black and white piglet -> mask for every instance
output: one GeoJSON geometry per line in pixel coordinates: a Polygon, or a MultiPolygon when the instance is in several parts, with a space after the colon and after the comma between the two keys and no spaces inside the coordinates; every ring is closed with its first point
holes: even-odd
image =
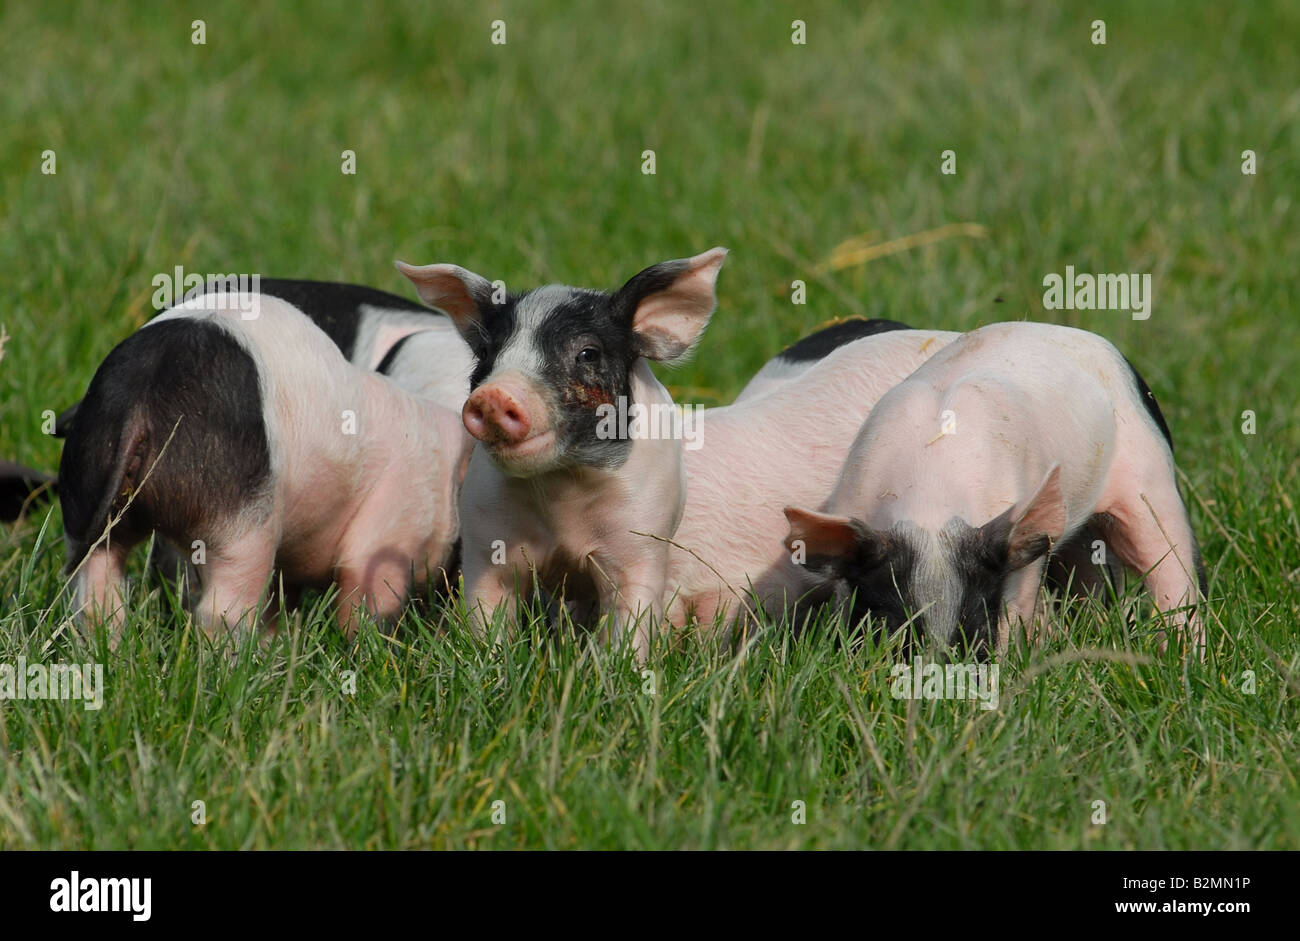
{"type": "Polygon", "coordinates": [[[809,562],[856,593],[857,614],[870,613],[893,629],[910,622],[940,644],[966,643],[1002,650],[1016,621],[1031,627],[1042,621],[1039,590],[1044,562],[1052,552],[1088,524],[1101,533],[1121,562],[1144,576],[1157,608],[1167,612],[1199,651],[1205,644],[1203,619],[1194,607],[1206,590],[1198,546],[1177,488],[1167,426],[1145,385],[1122,355],[1106,340],[1082,330],[1036,323],[1000,323],[971,332],[938,353],[881,399],[861,430],[823,512],[789,507],[788,548],[806,550],[809,562]]]}
{"type": "Polygon", "coordinates": [[[358,334],[352,350],[387,348],[399,370],[403,352],[439,356],[448,381],[413,378],[433,394],[412,394],[384,376],[345,360],[339,343],[294,304],[273,295],[260,296],[254,319],[246,319],[247,297],[224,295],[195,298],[159,315],[116,347],[99,367],[71,425],[59,469],[65,533],[78,608],[121,629],[123,568],[130,549],[154,531],[188,556],[197,540],[204,545],[195,618],[208,631],[251,624],[261,609],[270,575],[278,571],[290,587],[339,583],[341,624],[350,632],[362,607],[381,617],[399,609],[412,583],[448,561],[458,531],[456,495],[471,443],[459,420],[471,355],[456,334],[424,330],[410,332],[401,343],[358,334]]]}

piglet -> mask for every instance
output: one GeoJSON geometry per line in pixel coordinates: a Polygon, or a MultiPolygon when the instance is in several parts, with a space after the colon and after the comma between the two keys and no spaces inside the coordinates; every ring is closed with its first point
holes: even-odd
{"type": "Polygon", "coordinates": [[[685,447],[682,453],[687,481],[685,509],[670,550],[666,590],[668,620],[678,628],[693,618],[705,626],[743,622],[751,627],[761,623],[760,610],[771,620],[796,616],[800,602],[819,603],[825,594],[815,575],[793,561],[781,544],[788,527],[782,508],[790,502],[820,505],[835,487],[841,466],[863,423],[880,397],[907,375],[958,337],[956,333],[910,329],[895,322],[850,320],[804,338],[765,365],[731,406],[705,410],[696,420],[703,431],[701,448],[685,447]]]}
{"type": "Polygon", "coordinates": [[[1122,563],[1144,575],[1157,609],[1168,612],[1198,650],[1205,646],[1203,622],[1193,607],[1206,591],[1198,545],[1178,491],[1166,423],[1137,373],[1109,342],[1082,330],[1036,323],[999,323],[971,332],[941,351],[882,398],[860,431],[823,513],[789,506],[787,548],[807,555],[808,564],[856,595],[856,615],[869,613],[893,631],[910,622],[925,636],[945,646],[965,642],[985,653],[1005,650],[1012,626],[1041,624],[1039,589],[1045,559],[1087,524],[1099,530],[1122,563]]]}
{"type": "MultiPolygon", "coordinates": [[[[895,331],[910,331],[910,335],[882,344],[856,347],[853,358],[841,358],[845,365],[862,366],[875,391],[861,402],[869,408],[883,390],[948,343],[957,335],[921,331],[897,320],[852,318],[836,322],[804,337],[767,362],[744,387],[733,405],[740,405],[801,379],[818,382],[819,373],[832,376],[828,394],[842,403],[845,395],[836,396],[834,371],[827,371],[822,361],[842,347],[861,339],[895,331]]],[[[1104,552],[1098,561],[1095,546],[1105,541],[1094,526],[1086,526],[1056,548],[1049,561],[1046,580],[1051,592],[1062,599],[1092,598],[1103,605],[1110,601],[1124,571],[1112,553],[1104,552]]],[[[746,508],[733,508],[725,493],[702,493],[688,488],[688,510],[681,528],[684,534],[695,520],[709,519],[703,533],[727,533],[719,518],[734,510],[744,515],[746,508]],[[700,512],[689,509],[698,500],[700,512]]],[[[810,598],[823,594],[815,589],[818,579],[807,577],[805,568],[789,566],[789,555],[782,553],[765,572],[764,580],[768,586],[778,582],[789,596],[802,586],[810,598]]],[[[718,474],[708,456],[686,454],[689,479],[717,479],[720,484],[735,481],[742,471],[718,474]]],[[[803,418],[796,404],[782,417],[779,404],[770,424],[784,435],[803,418]]],[[[727,425],[746,412],[732,408],[705,412],[715,424],[720,417],[727,425]]],[[[752,463],[749,447],[744,445],[724,451],[741,467],[752,463]]],[[[675,571],[692,565],[674,549],[671,564],[675,571]]],[[[707,611],[695,592],[683,591],[678,598],[694,598],[693,609],[707,611]]],[[[1134,371],[1142,396],[1154,400],[1148,387],[1134,371]]],[[[803,473],[802,483],[826,469],[824,464],[803,473]]],[[[745,443],[762,441],[761,433],[752,430],[744,436],[745,443]]],[[[820,425],[822,450],[831,445],[825,425],[820,425]]],[[[732,601],[742,593],[733,585],[725,586],[732,601]]],[[[783,535],[788,523],[781,515],[774,522],[783,535]]],[[[682,601],[674,609],[673,621],[680,624],[682,601]]],[[[839,474],[834,466],[834,477],[821,493],[828,494],[839,474]]],[[[846,415],[850,422],[856,421],[859,413],[854,410],[846,415]]],[[[747,526],[745,532],[756,537],[757,531],[747,526]]],[[[1172,448],[1167,427],[1161,429],[1172,448]]],[[[841,445],[845,454],[851,442],[841,445]]],[[[845,417],[841,410],[830,414],[845,417]]]]}
{"type": "Polygon", "coordinates": [[[466,428],[477,440],[461,495],[462,563],[466,600],[476,628],[482,632],[498,610],[513,624],[518,592],[528,593],[535,583],[579,600],[594,600],[600,611],[634,634],[635,650],[643,657],[651,631],[661,614],[669,545],[629,537],[632,530],[670,539],[680,520],[686,492],[679,442],[665,437],[631,437],[612,432],[600,416],[635,403],[667,417],[672,398],[650,369],[649,360],[673,364],[690,354],[715,306],[714,284],[727,250],[718,247],[703,254],[648,267],[613,293],[555,285],[498,298],[489,280],[455,265],[397,266],[415,285],[423,301],[450,314],[475,355],[470,394],[461,413],[466,428]]]}
{"type": "Polygon", "coordinates": [[[254,626],[273,570],[291,587],[339,584],[341,625],[351,636],[362,608],[381,618],[399,610],[413,581],[418,584],[450,557],[458,527],[456,492],[472,444],[453,409],[348,363],[336,342],[293,304],[271,295],[261,296],[256,319],[243,319],[247,298],[234,294],[190,300],[156,317],[114,349],[97,369],[70,429],[60,465],[60,495],[77,607],[94,622],[108,620],[119,638],[124,615],[123,572],[129,549],[155,531],[187,556],[201,543],[200,592],[193,614],[205,632],[254,626]]]}

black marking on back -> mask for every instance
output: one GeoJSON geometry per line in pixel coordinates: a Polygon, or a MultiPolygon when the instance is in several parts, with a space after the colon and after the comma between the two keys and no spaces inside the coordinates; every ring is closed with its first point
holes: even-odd
{"type": "MultiPolygon", "coordinates": [[[[440,315],[421,303],[379,290],[354,284],[290,279],[259,279],[259,293],[283,300],[302,310],[339,348],[346,359],[352,361],[360,325],[360,310],[363,305],[425,314],[435,318],[440,315]]],[[[77,413],[79,403],[75,403],[56,417],[54,437],[66,438],[77,413]]]]}
{"type": "Polygon", "coordinates": [[[411,337],[417,335],[413,333],[403,337],[399,340],[391,347],[377,366],[376,371],[385,375],[390,375],[400,352],[404,346],[411,337]]]}
{"type": "Polygon", "coordinates": [[[155,530],[187,547],[192,538],[212,539],[211,527],[262,496],[270,478],[270,454],[262,410],[260,376],[252,356],[223,328],[211,322],[184,318],[143,327],[112,350],[96,372],[70,428],[60,464],[60,495],[69,543],[69,567],[74,567],[111,518],[125,510],[119,527],[128,543],[155,530]]]}
{"type": "Polygon", "coordinates": [[[1172,453],[1174,447],[1170,430],[1153,393],[1131,362],[1124,356],[1126,363],[1135,382],[1140,399],[1162,433],[1172,453]]]}
{"type": "Polygon", "coordinates": [[[405,310],[436,316],[431,309],[418,302],[379,290],[354,284],[288,279],[260,279],[260,292],[285,301],[300,309],[320,327],[340,349],[348,360],[352,360],[359,328],[360,307],[365,306],[405,310]]]}
{"type": "Polygon", "coordinates": [[[803,362],[820,360],[842,346],[861,338],[887,332],[914,329],[907,325],[894,320],[854,318],[829,326],[801,339],[781,352],[776,358],[790,362],[803,362]]]}

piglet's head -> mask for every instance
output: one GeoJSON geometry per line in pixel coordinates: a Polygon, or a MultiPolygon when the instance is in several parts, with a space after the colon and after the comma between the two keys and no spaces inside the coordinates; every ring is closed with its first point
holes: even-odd
{"type": "Polygon", "coordinates": [[[1053,467],[1033,496],[977,528],[956,517],[935,532],[899,522],[887,530],[874,529],[856,519],[788,507],[784,510],[791,529],[785,543],[792,553],[802,550],[809,568],[837,583],[845,596],[854,596],[853,622],[869,615],[891,633],[907,628],[944,646],[966,645],[971,650],[988,652],[996,643],[998,622],[1003,610],[1003,590],[1009,575],[1046,556],[1065,532],[1066,514],[1059,483],[1059,467],[1053,467]]]}
{"type": "Polygon", "coordinates": [[[414,283],[422,301],[449,314],[475,355],[470,394],[461,413],[467,430],[484,445],[499,468],[513,476],[531,476],[564,466],[616,467],[627,459],[632,441],[598,434],[603,413],[632,405],[632,372],[641,358],[672,364],[688,356],[716,306],[715,282],[727,250],[716,248],[694,257],[665,262],[646,268],[613,293],[551,284],[519,295],[495,291],[488,279],[451,264],[417,267],[398,262],[398,268],[414,283]]]}

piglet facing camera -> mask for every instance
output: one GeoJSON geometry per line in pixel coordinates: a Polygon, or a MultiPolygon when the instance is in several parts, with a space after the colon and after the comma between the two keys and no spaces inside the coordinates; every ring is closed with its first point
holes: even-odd
{"type": "Polygon", "coordinates": [[[793,345],[761,369],[731,407],[691,410],[695,440],[679,435],[602,434],[602,413],[673,407],[667,392],[649,370],[647,359],[674,362],[690,351],[712,313],[723,250],[651,266],[612,294],[553,286],[494,302],[489,281],[454,266],[402,267],[426,300],[457,317],[478,359],[462,417],[479,442],[462,495],[466,599],[485,624],[501,608],[511,623],[516,594],[539,584],[581,600],[593,600],[632,636],[638,657],[646,657],[652,625],[746,621],[761,607],[776,618],[818,586],[781,551],[784,500],[824,501],[864,419],[882,394],[958,335],[912,329],[893,321],[852,320],[827,327],[793,345]]]}
{"type": "Polygon", "coordinates": [[[60,469],[65,535],[77,606],[86,620],[111,624],[116,642],[125,616],[122,575],[130,548],[155,532],[194,564],[200,582],[194,617],[206,632],[255,627],[266,608],[266,588],[274,571],[292,588],[338,583],[341,626],[351,634],[363,609],[382,618],[398,611],[410,588],[448,560],[457,532],[455,493],[469,445],[455,411],[400,388],[391,380],[348,364],[336,343],[294,305],[273,296],[259,297],[257,318],[241,318],[244,299],[232,295],[217,302],[202,298],[180,305],[155,318],[113,350],[98,369],[70,427],[60,469]]]}
{"type": "Polygon", "coordinates": [[[688,355],[716,306],[714,286],[727,250],[716,248],[702,254],[647,267],[613,293],[551,284],[522,294],[496,295],[489,280],[455,265],[399,266],[427,304],[448,311],[476,356],[470,392],[462,413],[465,426],[478,441],[461,498],[466,599],[480,629],[500,607],[512,621],[516,591],[529,592],[535,575],[549,588],[564,584],[570,597],[592,599],[633,637],[638,655],[648,650],[650,629],[661,613],[668,546],[627,539],[631,530],[671,538],[684,505],[684,476],[678,439],[609,433],[608,415],[638,408],[672,409],[671,397],[650,369],[648,359],[672,364],[688,355]]]}
{"type": "Polygon", "coordinates": [[[689,355],[716,303],[713,286],[726,252],[718,248],[693,258],[667,262],[645,269],[614,294],[553,284],[494,302],[491,282],[456,265],[412,266],[399,262],[397,267],[414,282],[424,302],[448,311],[477,358],[469,394],[462,413],[467,430],[481,442],[494,464],[506,474],[527,478],[566,466],[584,465],[614,467],[624,463],[633,443],[626,437],[602,437],[598,432],[600,409],[632,401],[637,384],[649,384],[647,360],[673,364],[689,355]]]}
{"type": "Polygon", "coordinates": [[[1132,367],[1110,343],[1088,332],[1044,324],[1005,322],[973,331],[943,350],[883,397],[861,429],[823,513],[789,506],[787,544],[804,546],[810,566],[856,595],[855,617],[869,613],[893,631],[909,624],[936,642],[1004,650],[1013,624],[1041,627],[1045,620],[1039,590],[1047,557],[1087,528],[1102,535],[1124,566],[1143,574],[1154,604],[1203,656],[1204,621],[1197,607],[1206,590],[1199,550],[1176,484],[1174,463],[1163,417],[1132,367]]]}

